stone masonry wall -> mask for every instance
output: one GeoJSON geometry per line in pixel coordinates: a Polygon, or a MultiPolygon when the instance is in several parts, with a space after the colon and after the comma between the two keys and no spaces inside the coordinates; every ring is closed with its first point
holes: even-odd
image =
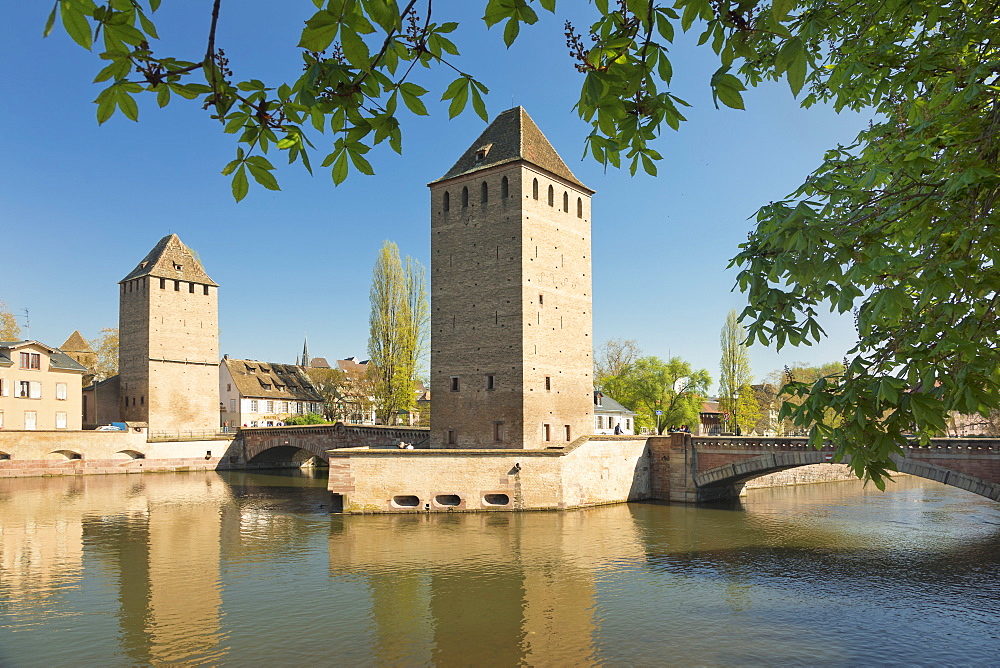
{"type": "Polygon", "coordinates": [[[5,431],[0,434],[0,477],[17,477],[194,470],[211,470],[230,467],[229,457],[233,454],[233,439],[218,440],[163,442],[147,442],[145,433],[110,431],[82,431],[76,432],[54,431],[5,431]]]}
{"type": "Polygon", "coordinates": [[[566,449],[526,450],[338,450],[330,452],[330,492],[345,496],[344,511],[351,513],[382,513],[436,511],[493,511],[565,509],[649,498],[649,474],[646,442],[644,437],[607,437],[600,440],[579,439],[566,449]]]}

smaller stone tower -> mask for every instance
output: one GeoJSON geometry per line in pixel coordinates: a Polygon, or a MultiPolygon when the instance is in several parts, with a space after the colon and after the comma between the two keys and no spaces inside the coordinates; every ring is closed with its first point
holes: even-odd
{"type": "Polygon", "coordinates": [[[120,339],[119,362],[121,417],[126,421],[148,422],[150,434],[187,432],[202,433],[219,430],[218,286],[206,273],[199,258],[173,233],[160,240],[145,258],[120,283],[120,339]]]}
{"type": "Polygon", "coordinates": [[[88,372],[83,377],[83,385],[87,387],[94,379],[94,374],[93,370],[96,368],[97,354],[83,337],[78,330],[75,330],[59,349],[81,365],[87,368],[88,372]]]}

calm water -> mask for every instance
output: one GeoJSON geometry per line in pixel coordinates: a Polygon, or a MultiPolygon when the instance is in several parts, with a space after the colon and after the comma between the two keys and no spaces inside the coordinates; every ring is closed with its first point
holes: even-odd
{"type": "Polygon", "coordinates": [[[304,475],[191,474],[0,480],[0,666],[191,664],[266,665],[493,665],[816,664],[987,664],[1000,662],[1000,504],[910,477],[883,494],[850,482],[752,492],[741,507],[728,510],[637,504],[566,513],[349,517],[327,514],[325,480],[304,475]]]}

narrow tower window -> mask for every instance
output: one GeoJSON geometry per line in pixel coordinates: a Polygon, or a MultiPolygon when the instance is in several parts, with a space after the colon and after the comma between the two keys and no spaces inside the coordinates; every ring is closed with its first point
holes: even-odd
{"type": "Polygon", "coordinates": [[[551,441],[551,429],[549,424],[543,424],[543,441],[547,442],[551,441]]]}
{"type": "Polygon", "coordinates": [[[567,442],[571,441],[571,426],[569,425],[565,425],[565,441],[567,442]]]}
{"type": "Polygon", "coordinates": [[[548,204],[550,207],[554,206],[554,189],[552,185],[548,186],[548,204]]]}
{"type": "Polygon", "coordinates": [[[509,184],[508,177],[504,176],[501,181],[501,198],[505,198],[509,197],[509,184]]]}
{"type": "Polygon", "coordinates": [[[577,203],[577,217],[582,219],[583,215],[583,209],[582,198],[578,198],[577,203]]]}
{"type": "Polygon", "coordinates": [[[463,187],[462,194],[462,207],[464,208],[468,207],[469,203],[469,193],[467,187],[463,187]]]}
{"type": "Polygon", "coordinates": [[[481,203],[488,203],[488,184],[484,181],[481,186],[481,203]]]}
{"type": "Polygon", "coordinates": [[[495,390],[495,375],[489,373],[486,377],[486,390],[495,390]]]}
{"type": "Polygon", "coordinates": [[[459,377],[454,376],[450,378],[451,382],[451,391],[456,392],[460,391],[460,386],[459,377]]]}
{"type": "Polygon", "coordinates": [[[532,192],[533,199],[538,200],[539,198],[539,186],[537,178],[533,179],[532,192]]]}
{"type": "Polygon", "coordinates": [[[564,191],[563,198],[563,211],[568,213],[569,207],[569,197],[568,192],[564,191]]]}
{"type": "Polygon", "coordinates": [[[448,191],[445,191],[443,195],[443,211],[450,211],[450,195],[448,191]]]}
{"type": "Polygon", "coordinates": [[[551,377],[546,375],[545,380],[545,390],[547,391],[551,391],[551,377]]]}

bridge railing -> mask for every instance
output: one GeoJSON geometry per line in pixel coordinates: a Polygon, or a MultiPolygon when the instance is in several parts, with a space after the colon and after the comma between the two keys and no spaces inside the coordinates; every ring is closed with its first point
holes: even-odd
{"type": "MultiPolygon", "coordinates": [[[[799,450],[812,449],[806,437],[766,437],[744,436],[692,436],[692,444],[715,448],[799,450]]],[[[917,451],[934,451],[957,452],[961,451],[978,452],[984,451],[1000,453],[1000,439],[968,438],[940,438],[931,440],[929,444],[923,445],[915,439],[908,442],[907,449],[917,451]]],[[[836,450],[835,443],[825,442],[822,450],[836,450]]]]}

